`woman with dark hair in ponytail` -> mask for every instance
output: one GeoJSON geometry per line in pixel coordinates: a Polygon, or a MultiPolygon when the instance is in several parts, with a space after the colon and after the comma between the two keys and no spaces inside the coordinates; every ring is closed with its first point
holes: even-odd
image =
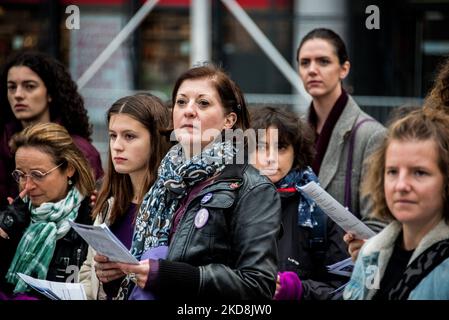
{"type": "Polygon", "coordinates": [[[313,97],[308,114],[308,121],[312,128],[315,135],[315,147],[317,152],[311,165],[312,169],[318,176],[323,188],[355,215],[366,220],[370,227],[377,231],[382,228],[384,224],[368,219],[370,211],[370,203],[366,197],[362,197],[359,191],[359,187],[365,171],[363,164],[364,159],[373,151],[383,135],[385,130],[382,125],[360,109],[352,97],[343,89],[342,82],[350,72],[350,64],[345,44],[338,34],[328,29],[320,28],[310,31],[302,40],[297,51],[298,70],[306,91],[313,97]]]}

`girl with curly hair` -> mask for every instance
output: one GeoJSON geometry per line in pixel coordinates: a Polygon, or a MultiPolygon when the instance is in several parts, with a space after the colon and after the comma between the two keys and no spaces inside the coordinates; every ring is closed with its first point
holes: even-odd
{"type": "Polygon", "coordinates": [[[7,173],[12,171],[14,163],[8,143],[12,135],[33,124],[49,122],[56,122],[65,127],[74,140],[75,144],[84,154],[95,171],[95,178],[100,178],[103,172],[99,153],[91,143],[91,138],[92,131],[82,97],[78,92],[76,84],[72,79],[66,67],[60,62],[47,55],[38,52],[24,51],[10,58],[4,66],[0,75],[0,200],[0,204],[4,204],[7,196],[17,196],[17,186],[7,173]]]}
{"type": "Polygon", "coordinates": [[[347,258],[346,247],[342,240],[343,230],[330,219],[327,219],[325,213],[317,206],[315,202],[302,192],[301,187],[312,181],[318,182],[318,178],[310,167],[314,156],[313,138],[309,126],[293,112],[284,107],[267,107],[252,109],[251,118],[252,129],[258,130],[257,141],[257,149],[254,155],[255,167],[275,185],[280,196],[282,209],[282,231],[278,243],[278,270],[277,283],[274,300],[314,300],[337,299],[340,295],[336,289],[342,286],[347,279],[327,272],[326,266],[347,258]]]}

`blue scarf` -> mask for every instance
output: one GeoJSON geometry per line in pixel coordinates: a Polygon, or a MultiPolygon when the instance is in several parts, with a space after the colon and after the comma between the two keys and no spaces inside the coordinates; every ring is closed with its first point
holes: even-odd
{"type": "Polygon", "coordinates": [[[300,226],[312,228],[317,225],[313,212],[318,211],[322,211],[311,198],[299,188],[303,186],[312,181],[313,181],[319,184],[318,178],[310,167],[305,168],[307,169],[301,170],[292,170],[282,179],[275,184],[278,189],[283,188],[289,188],[294,187],[299,194],[300,199],[298,207],[298,225],[300,226]]]}

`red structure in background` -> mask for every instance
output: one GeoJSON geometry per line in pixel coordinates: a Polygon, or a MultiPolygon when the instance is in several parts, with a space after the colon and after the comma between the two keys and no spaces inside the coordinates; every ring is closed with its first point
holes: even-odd
{"type": "MultiPolygon", "coordinates": [[[[124,0],[60,0],[60,3],[64,5],[121,5],[128,1],[124,0]]],[[[273,2],[269,0],[236,0],[243,8],[248,9],[264,9],[271,8],[273,2]]],[[[192,0],[160,0],[158,4],[159,6],[172,7],[189,7],[192,0]]],[[[16,4],[20,3],[27,4],[38,4],[44,2],[44,0],[6,0],[2,3],[12,3],[16,4]]],[[[274,2],[274,6],[281,8],[288,7],[291,3],[292,0],[278,0],[274,2]]],[[[221,1],[219,0],[209,0],[212,1],[221,1]]],[[[142,4],[146,1],[141,1],[142,4]]]]}

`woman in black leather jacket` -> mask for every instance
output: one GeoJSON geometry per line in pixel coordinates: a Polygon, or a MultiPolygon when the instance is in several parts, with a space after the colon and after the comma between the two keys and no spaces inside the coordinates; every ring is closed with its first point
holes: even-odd
{"type": "Polygon", "coordinates": [[[277,250],[276,243],[280,222],[280,200],[273,185],[254,168],[246,163],[244,155],[239,153],[244,151],[242,130],[249,128],[248,114],[242,93],[235,83],[222,71],[212,66],[208,65],[190,69],[178,78],[172,95],[174,136],[180,142],[171,149],[161,163],[158,179],[145,197],[137,219],[132,248],[132,253],[141,259],[140,265],[117,264],[138,286],[131,294],[131,299],[159,299],[170,298],[195,299],[270,299],[274,294],[277,270],[277,250]],[[234,133],[235,139],[228,137],[234,133]],[[232,129],[243,129],[236,132],[232,129]]]}
{"type": "Polygon", "coordinates": [[[89,164],[77,147],[64,127],[53,123],[47,123],[28,127],[12,138],[11,142],[15,155],[16,168],[12,175],[19,185],[20,194],[15,200],[9,199],[10,205],[0,212],[0,254],[2,258],[0,264],[0,290],[5,293],[22,293],[28,290],[27,285],[16,276],[19,272],[38,278],[61,282],[76,282],[78,271],[87,254],[87,243],[70,228],[69,220],[85,224],[91,224],[89,201],[88,197],[94,189],[94,181],[89,164]]]}

